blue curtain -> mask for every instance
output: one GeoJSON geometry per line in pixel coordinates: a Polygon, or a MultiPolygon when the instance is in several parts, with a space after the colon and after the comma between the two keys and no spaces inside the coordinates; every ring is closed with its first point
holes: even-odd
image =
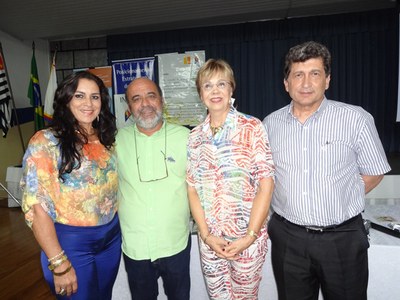
{"type": "Polygon", "coordinates": [[[198,50],[205,50],[207,58],[222,58],[228,61],[234,70],[237,86],[234,96],[239,110],[257,117],[262,120],[269,113],[289,103],[290,99],[283,86],[283,60],[290,46],[309,40],[318,41],[328,46],[332,54],[332,71],[330,87],[326,94],[327,98],[361,106],[373,115],[386,152],[400,152],[400,124],[395,122],[397,102],[399,51],[399,14],[397,9],[389,9],[365,12],[268,21],[157,32],[117,35],[107,37],[108,61],[121,59],[146,57],[161,53],[180,52],[198,50]]]}

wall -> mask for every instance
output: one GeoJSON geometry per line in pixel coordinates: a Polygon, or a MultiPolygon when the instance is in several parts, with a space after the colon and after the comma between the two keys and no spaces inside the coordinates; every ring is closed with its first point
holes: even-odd
{"type": "Polygon", "coordinates": [[[328,46],[332,54],[332,65],[330,86],[326,93],[327,98],[361,106],[373,115],[377,129],[386,152],[400,152],[400,123],[395,121],[398,92],[399,28],[399,11],[391,9],[344,14],[303,17],[215,26],[153,32],[111,35],[107,37],[107,44],[109,61],[128,58],[148,57],[158,53],[164,53],[205,50],[207,58],[224,58],[231,66],[235,72],[236,88],[233,94],[238,110],[262,119],[270,113],[288,104],[291,99],[283,87],[282,70],[285,56],[289,48],[295,44],[310,40],[321,42],[328,46]]]}
{"type": "Polygon", "coordinates": [[[95,37],[91,38],[77,39],[72,40],[54,41],[50,42],[50,48],[52,55],[56,50],[56,61],[57,79],[59,83],[64,77],[73,72],[74,69],[97,67],[107,66],[108,64],[106,37],[95,37]]]}
{"type": "MultiPolygon", "coordinates": [[[[29,84],[32,52],[32,40],[26,41],[22,41],[14,38],[0,30],[0,41],[2,45],[4,58],[9,76],[9,83],[11,87],[15,102],[16,108],[23,108],[30,107],[30,101],[27,94],[29,84]]],[[[0,137],[0,182],[5,183],[7,167],[21,164],[23,153],[23,149],[17,126],[10,128],[6,138],[0,137]]],[[[35,40],[35,56],[38,69],[39,81],[43,99],[46,89],[49,76],[50,66],[50,54],[48,41],[42,40],[35,40]]],[[[24,143],[26,145],[34,131],[34,126],[33,121],[20,126],[24,143]]],[[[0,198],[8,196],[5,192],[0,189],[0,198]]]]}
{"type": "MultiPolygon", "coordinates": [[[[5,33],[0,30],[0,41],[2,45],[4,57],[7,68],[13,94],[17,108],[30,107],[29,100],[27,96],[27,92],[29,84],[32,53],[32,40],[24,41],[18,40],[5,33]]],[[[49,45],[48,41],[42,40],[35,40],[35,56],[37,64],[40,85],[42,94],[44,95],[49,77],[50,66],[49,62],[50,60],[49,45]]]]}

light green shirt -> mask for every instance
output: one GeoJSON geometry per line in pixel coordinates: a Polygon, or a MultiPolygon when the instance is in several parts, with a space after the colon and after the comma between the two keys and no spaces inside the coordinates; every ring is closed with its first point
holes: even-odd
{"type": "Polygon", "coordinates": [[[187,195],[186,181],[187,142],[189,130],[185,127],[164,122],[163,127],[157,132],[150,136],[140,133],[135,125],[119,129],[116,140],[116,147],[118,162],[119,189],[118,193],[119,205],[118,211],[123,238],[122,247],[124,254],[133,259],[138,260],[150,259],[151,261],[176,254],[182,251],[187,245],[189,234],[189,219],[190,213],[187,195]],[[137,143],[135,147],[135,134],[137,143]]]}

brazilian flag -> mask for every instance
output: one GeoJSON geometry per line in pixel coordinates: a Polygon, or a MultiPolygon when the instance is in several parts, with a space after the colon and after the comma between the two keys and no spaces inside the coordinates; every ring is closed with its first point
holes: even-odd
{"type": "Polygon", "coordinates": [[[30,99],[30,103],[34,108],[34,117],[35,131],[37,131],[44,128],[43,107],[41,99],[41,95],[38,76],[37,67],[35,56],[35,51],[33,48],[33,53],[31,63],[31,71],[30,82],[28,92],[28,96],[30,99]]]}

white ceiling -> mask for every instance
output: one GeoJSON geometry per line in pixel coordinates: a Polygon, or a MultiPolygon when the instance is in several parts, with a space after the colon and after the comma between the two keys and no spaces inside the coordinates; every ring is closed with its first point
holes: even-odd
{"type": "Polygon", "coordinates": [[[78,38],[92,36],[104,36],[110,34],[143,32],[237,23],[260,20],[289,18],[294,17],[317,15],[327,15],[339,13],[363,11],[390,8],[396,9],[396,0],[168,0],[71,0],[67,1],[59,0],[2,0],[0,6],[0,30],[20,40],[41,39],[56,40],[78,38]]]}

